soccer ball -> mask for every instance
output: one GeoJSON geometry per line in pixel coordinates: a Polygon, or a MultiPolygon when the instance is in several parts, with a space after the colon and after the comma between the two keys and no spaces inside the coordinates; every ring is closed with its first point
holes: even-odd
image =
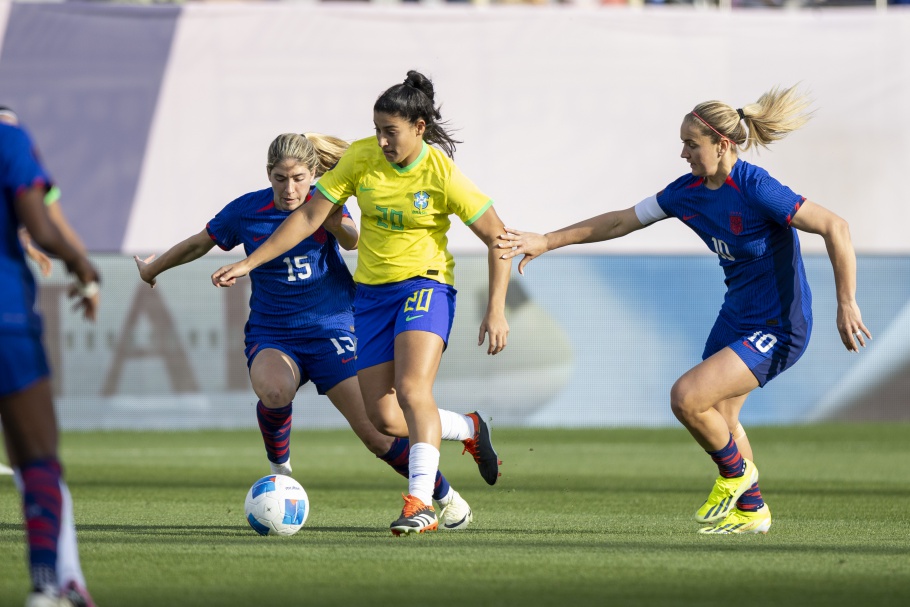
{"type": "Polygon", "coordinates": [[[309,514],[309,503],[307,493],[299,483],[289,476],[279,475],[270,475],[257,480],[248,491],[245,501],[245,512],[248,523],[259,535],[280,535],[289,536],[294,534],[302,528],[309,514]]]}

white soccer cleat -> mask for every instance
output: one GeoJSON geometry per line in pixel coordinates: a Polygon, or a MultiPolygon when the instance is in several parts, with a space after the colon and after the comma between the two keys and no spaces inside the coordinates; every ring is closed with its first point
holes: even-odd
{"type": "Polygon", "coordinates": [[[277,474],[287,476],[291,476],[292,468],[289,460],[285,461],[287,462],[281,463],[270,462],[271,474],[277,474]]]}
{"type": "Polygon", "coordinates": [[[25,607],[60,607],[65,604],[62,603],[60,598],[41,592],[31,592],[28,596],[25,603],[25,607]]]}
{"type": "Polygon", "coordinates": [[[28,595],[25,603],[25,607],[73,607],[73,603],[65,598],[51,595],[44,592],[33,592],[28,595]]]}
{"type": "Polygon", "coordinates": [[[441,503],[437,502],[436,504],[440,509],[438,517],[441,529],[450,530],[457,530],[466,528],[473,520],[473,513],[468,503],[462,498],[458,492],[453,489],[451,491],[453,495],[447,505],[443,507],[441,503]]]}

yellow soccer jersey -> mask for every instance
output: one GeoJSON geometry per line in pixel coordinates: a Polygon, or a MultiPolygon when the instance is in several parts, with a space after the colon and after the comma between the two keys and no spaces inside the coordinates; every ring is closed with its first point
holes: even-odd
{"type": "Polygon", "coordinates": [[[356,196],[361,213],[361,233],[358,249],[358,261],[353,280],[365,284],[388,284],[419,276],[454,285],[454,259],[447,249],[447,232],[450,226],[449,215],[455,214],[467,225],[472,225],[492,204],[492,200],[483,194],[458,169],[452,160],[440,150],[425,143],[419,157],[409,166],[403,168],[388,162],[374,137],[353,142],[335,167],[320,178],[316,186],[329,200],[337,204],[351,196],[356,196]]]}

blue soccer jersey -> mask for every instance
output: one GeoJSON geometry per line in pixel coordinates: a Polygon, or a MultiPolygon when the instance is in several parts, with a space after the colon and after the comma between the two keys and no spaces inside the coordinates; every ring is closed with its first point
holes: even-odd
{"type": "Polygon", "coordinates": [[[725,274],[726,293],[720,316],[734,327],[772,327],[783,331],[800,330],[811,322],[811,293],[807,282],[796,231],[789,223],[805,199],[781,184],[760,167],[738,160],[724,184],[719,189],[709,190],[702,179],[689,174],[678,179],[657,195],[657,202],[666,215],[678,218],[694,231],[718,257],[725,274]]]}
{"type": "MultiPolygon", "coordinates": [[[[350,331],[352,323],[352,301],[355,287],[350,273],[341,255],[335,237],[321,227],[315,233],[281,256],[253,270],[250,274],[252,285],[249,320],[246,327],[247,336],[287,338],[290,330],[300,337],[322,337],[326,329],[343,328],[350,331]]],[[[248,257],[271,235],[291,212],[276,209],[273,200],[273,190],[269,188],[242,196],[231,202],[208,223],[207,230],[214,242],[225,251],[242,244],[248,257]]],[[[344,216],[350,216],[347,209],[343,208],[344,216]]],[[[307,202],[314,192],[311,187],[307,202]]]]}
{"type": "Polygon", "coordinates": [[[16,197],[22,190],[38,185],[47,189],[51,187],[51,180],[40,164],[32,142],[25,131],[15,126],[0,124],[0,186],[3,200],[0,215],[0,311],[0,333],[25,333],[33,335],[41,335],[41,320],[35,310],[36,292],[35,280],[27,265],[18,236],[19,222],[14,205],[16,197]]]}

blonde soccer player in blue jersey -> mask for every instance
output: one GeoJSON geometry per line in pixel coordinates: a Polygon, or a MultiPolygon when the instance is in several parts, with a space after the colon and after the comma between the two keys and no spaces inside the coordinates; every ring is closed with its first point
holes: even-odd
{"type": "MultiPolygon", "coordinates": [[[[295,245],[287,254],[264,264],[251,273],[250,315],[244,331],[251,386],[259,399],[255,413],[272,474],[291,475],[290,447],[294,396],[303,384],[310,382],[333,403],[365,446],[402,476],[408,477],[409,439],[380,434],[366,415],[356,374],[352,305],[356,287],[339,250],[356,248],[360,234],[345,207],[312,235],[295,245]]],[[[216,246],[228,251],[240,245],[248,256],[298,207],[308,204],[315,192],[314,181],[337,162],[349,144],[330,135],[285,133],[275,138],[268,148],[266,166],[270,187],[244,194],[226,205],[200,232],[171,247],[161,257],[135,258],[141,279],[154,288],[161,273],[200,258],[216,246]]],[[[473,521],[470,506],[439,471],[435,477],[433,498],[439,506],[442,528],[449,530],[463,529],[473,521]]]]}
{"type": "Polygon", "coordinates": [[[213,282],[228,284],[278,256],[314,232],[349,196],[356,196],[362,216],[354,302],[358,376],[365,405],[373,425],[386,434],[410,437],[408,494],[400,517],[389,526],[395,535],[437,530],[438,523],[431,499],[441,440],[461,440],[475,459],[487,484],[496,483],[500,462],[490,440],[489,418],[479,412],[463,415],[438,409],[431,389],[450,333],[455,312],[454,260],[446,246],[451,214],[455,214],[488,246],[489,274],[488,308],[479,330],[479,346],[489,337],[487,354],[496,355],[506,347],[509,328],[504,312],[511,262],[501,259],[494,246],[505,228],[492,206],[492,201],[461,173],[452,160],[456,142],[445,129],[435,102],[432,82],[417,71],[409,71],[404,82],[388,88],[373,105],[376,136],[354,142],[334,168],[321,177],[312,200],[290,215],[265,243],[244,260],[221,268],[212,275],[213,282]],[[404,412],[405,427],[399,420],[404,412]]]}
{"type": "Polygon", "coordinates": [[[530,261],[551,250],[573,244],[598,242],[618,238],[673,216],[695,232],[718,257],[727,289],[719,315],[706,341],[701,362],[682,375],[669,391],[672,412],[717,466],[719,474],[708,497],[692,516],[702,526],[698,533],[719,535],[767,533],[772,524],[771,512],[760,491],[751,443],[738,418],[749,394],[796,364],[808,346],[813,324],[811,292],[802,259],[798,230],[822,236],[833,268],[837,298],[837,328],[846,350],[856,352],[873,336],[864,324],[856,298],[856,262],[847,221],[782,184],[764,169],[740,159],[738,154],[755,146],[766,147],[807,123],[809,100],[795,88],[774,87],[754,102],[738,109],[720,101],[704,101],[685,114],[680,128],[681,154],[691,171],[631,208],[608,212],[544,235],[510,229],[502,236],[505,259],[523,255],[518,267],[520,273],[530,261]]]}

